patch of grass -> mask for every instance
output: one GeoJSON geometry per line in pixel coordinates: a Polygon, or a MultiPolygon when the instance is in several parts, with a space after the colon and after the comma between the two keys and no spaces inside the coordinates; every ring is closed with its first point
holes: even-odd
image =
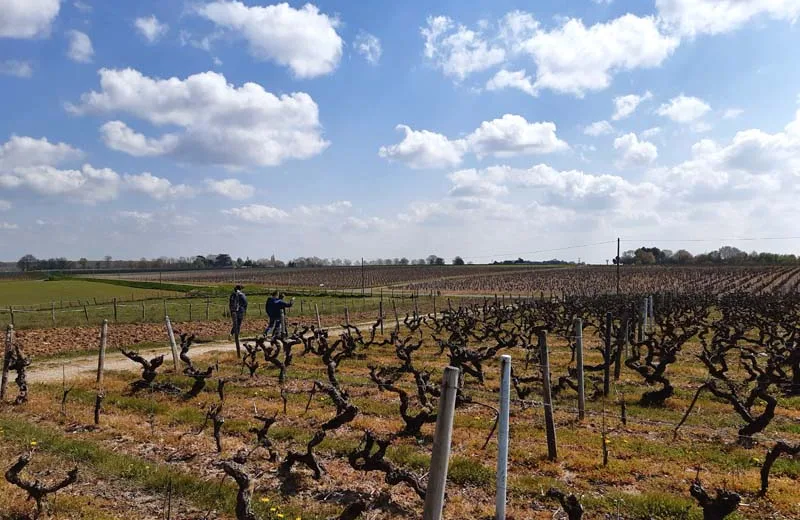
{"type": "MultiPolygon", "coordinates": [[[[116,298],[129,300],[130,298],[141,299],[160,296],[172,291],[167,289],[137,288],[116,286],[112,284],[99,284],[86,280],[69,279],[52,281],[0,281],[0,307],[15,306],[39,306],[49,311],[52,301],[56,303],[57,319],[60,317],[58,311],[62,301],[66,307],[70,302],[75,303],[79,301],[81,305],[87,301],[94,304],[94,299],[106,301],[116,298]]],[[[49,312],[45,319],[50,320],[49,312]]]]}
{"type": "Polygon", "coordinates": [[[448,480],[456,484],[463,485],[485,486],[490,485],[494,482],[495,476],[495,471],[472,459],[459,456],[453,456],[450,461],[448,471],[448,480]]]}
{"type": "Polygon", "coordinates": [[[390,447],[387,451],[386,458],[397,464],[416,471],[426,471],[430,465],[430,456],[415,449],[408,445],[399,445],[390,447]]]}

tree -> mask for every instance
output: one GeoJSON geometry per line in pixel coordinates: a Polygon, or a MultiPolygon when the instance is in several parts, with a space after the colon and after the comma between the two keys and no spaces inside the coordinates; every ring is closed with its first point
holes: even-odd
{"type": "Polygon", "coordinates": [[[30,254],[26,254],[18,260],[17,265],[18,268],[23,271],[29,271],[35,269],[38,265],[38,259],[34,256],[30,254]]]}
{"type": "Polygon", "coordinates": [[[459,256],[457,256],[453,259],[452,264],[455,265],[464,265],[465,263],[463,259],[459,256]]]}
{"type": "Polygon", "coordinates": [[[691,263],[693,259],[693,255],[685,249],[680,249],[674,253],[673,257],[675,261],[679,264],[683,265],[691,263]]]}
{"type": "Polygon", "coordinates": [[[445,265],[445,259],[437,256],[434,261],[434,265],[445,265]]]}
{"type": "Polygon", "coordinates": [[[655,255],[651,252],[643,249],[638,249],[635,254],[635,263],[645,265],[651,265],[656,263],[656,259],[655,255]]]}
{"type": "Polygon", "coordinates": [[[107,256],[104,256],[105,267],[108,268],[112,267],[111,266],[112,257],[109,255],[105,255],[107,256]]]}
{"type": "Polygon", "coordinates": [[[405,257],[404,257],[399,260],[399,265],[409,265],[409,259],[405,257]]]}
{"type": "Polygon", "coordinates": [[[82,269],[86,269],[88,265],[88,261],[85,257],[81,257],[78,262],[81,268],[82,269]]]}
{"type": "Polygon", "coordinates": [[[214,264],[215,267],[230,267],[234,264],[229,254],[218,254],[215,259],[214,264]]]}
{"type": "Polygon", "coordinates": [[[429,255],[426,260],[428,265],[435,265],[437,257],[436,255],[429,255]]]}

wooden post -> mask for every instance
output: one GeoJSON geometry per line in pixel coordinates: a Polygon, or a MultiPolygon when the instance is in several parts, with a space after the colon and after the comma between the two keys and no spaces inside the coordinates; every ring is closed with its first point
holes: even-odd
{"type": "Polygon", "coordinates": [[[56,325],[55,312],[55,302],[53,301],[51,301],[51,317],[52,325],[54,326],[56,325]]]}
{"type": "Polygon", "coordinates": [[[399,331],[400,329],[399,317],[397,312],[396,305],[394,300],[392,300],[392,305],[394,313],[396,324],[396,330],[399,331]]]}
{"type": "Polygon", "coordinates": [[[188,305],[188,318],[190,322],[193,321],[192,304],[191,300],[188,305]]]}
{"type": "Polygon", "coordinates": [[[624,330],[622,327],[620,330],[625,332],[623,336],[617,339],[617,352],[615,357],[614,380],[618,381],[620,377],[622,360],[623,350],[627,350],[627,345],[630,321],[626,318],[624,326],[624,330]]]}
{"type": "Polygon", "coordinates": [[[423,513],[423,520],[441,520],[444,502],[452,435],[456,396],[458,391],[459,369],[448,366],[444,370],[436,424],[426,496],[423,513]]]}
{"type": "Polygon", "coordinates": [[[304,306],[302,298],[300,301],[300,316],[302,317],[304,313],[304,306]]]}
{"type": "Polygon", "coordinates": [[[432,298],[433,313],[433,317],[435,318],[437,313],[436,310],[436,299],[435,294],[432,298]]]}
{"type": "Polygon", "coordinates": [[[9,366],[11,359],[11,354],[14,336],[14,325],[8,325],[5,337],[5,341],[2,370],[2,378],[0,381],[0,403],[5,397],[8,380],[9,366]]]}
{"type": "Polygon", "coordinates": [[[104,318],[101,328],[100,347],[99,351],[97,375],[96,381],[99,389],[102,388],[104,371],[104,365],[107,342],[108,320],[104,318]]]}
{"type": "Polygon", "coordinates": [[[380,327],[381,335],[385,334],[384,333],[383,314],[383,301],[382,298],[379,302],[379,313],[380,327]]]}
{"type": "Polygon", "coordinates": [[[83,306],[86,322],[89,323],[88,309],[86,305],[83,306]]]}
{"type": "Polygon", "coordinates": [[[15,318],[13,306],[9,306],[9,308],[11,323],[12,326],[15,326],[15,318]]]}
{"type": "Polygon", "coordinates": [[[612,337],[613,317],[611,312],[607,312],[606,315],[605,345],[604,356],[604,382],[603,393],[604,397],[608,396],[610,392],[611,366],[612,361],[611,357],[612,353],[612,337]]]}
{"type": "Polygon", "coordinates": [[[167,303],[166,299],[163,299],[163,301],[164,317],[166,318],[168,314],[167,309],[167,303]]]}
{"type": "Polygon", "coordinates": [[[172,353],[174,370],[176,373],[178,370],[178,353],[175,338],[170,319],[168,316],[165,316],[165,322],[170,344],[171,349],[172,353]]]}
{"type": "Polygon", "coordinates": [[[143,323],[146,319],[145,309],[145,305],[144,301],[142,301],[141,306],[141,316],[143,323]]]}
{"type": "Polygon", "coordinates": [[[648,320],[647,317],[647,299],[646,296],[642,302],[641,311],[641,320],[640,341],[644,341],[644,336],[647,329],[648,320]]]}
{"type": "Polygon", "coordinates": [[[114,298],[113,301],[113,310],[114,322],[116,323],[118,320],[118,315],[117,298],[114,298]]]}
{"type": "Polygon", "coordinates": [[[345,320],[346,327],[347,326],[351,325],[350,324],[348,307],[346,305],[344,308],[345,320]]]}
{"type": "Polygon", "coordinates": [[[316,303],[314,304],[317,323],[317,327],[318,331],[322,329],[320,315],[318,306],[316,303]]]}
{"type": "Polygon", "coordinates": [[[540,331],[538,335],[540,350],[540,358],[542,365],[543,391],[543,401],[548,453],[548,460],[553,461],[557,460],[557,447],[555,426],[552,405],[549,354],[547,344],[547,335],[546,331],[540,331]]]}
{"type": "Polygon", "coordinates": [[[582,318],[575,318],[574,323],[574,329],[576,349],[576,357],[578,388],[578,419],[582,421],[585,417],[585,382],[583,356],[582,318]]]}

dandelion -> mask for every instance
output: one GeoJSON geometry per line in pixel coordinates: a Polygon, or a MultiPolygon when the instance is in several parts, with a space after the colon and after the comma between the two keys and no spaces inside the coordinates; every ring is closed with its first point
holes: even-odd
{"type": "Polygon", "coordinates": [[[270,512],[276,512],[277,510],[277,508],[273,507],[271,509],[270,507],[270,512]]]}
{"type": "Polygon", "coordinates": [[[259,500],[263,503],[267,503],[271,500],[267,497],[263,497],[259,500]]]}
{"type": "Polygon", "coordinates": [[[275,516],[278,516],[276,517],[280,519],[284,518],[284,515],[280,513],[279,513],[275,516]]]}
{"type": "Polygon", "coordinates": [[[38,445],[37,441],[31,441],[29,445],[34,447],[38,445]]]}

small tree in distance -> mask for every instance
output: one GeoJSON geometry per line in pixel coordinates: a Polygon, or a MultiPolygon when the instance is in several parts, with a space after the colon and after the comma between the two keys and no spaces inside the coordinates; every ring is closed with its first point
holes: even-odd
{"type": "Polygon", "coordinates": [[[464,265],[465,263],[463,259],[459,256],[457,256],[453,259],[452,264],[455,265],[464,265]]]}

